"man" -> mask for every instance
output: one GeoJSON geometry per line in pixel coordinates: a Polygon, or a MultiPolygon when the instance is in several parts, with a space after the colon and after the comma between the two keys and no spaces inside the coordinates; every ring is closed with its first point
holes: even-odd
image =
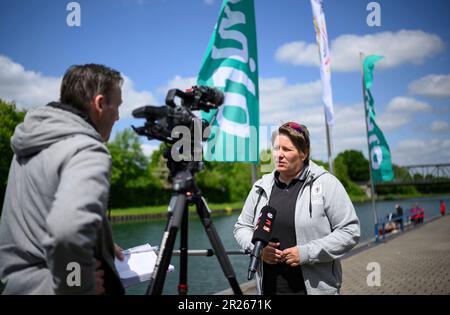
{"type": "Polygon", "coordinates": [[[395,205],[396,211],[395,222],[400,225],[400,229],[403,231],[404,230],[403,221],[403,208],[398,204],[395,205]]]}
{"type": "Polygon", "coordinates": [[[23,123],[18,125],[11,140],[14,153],[9,174],[0,230],[0,277],[5,286],[3,294],[123,294],[124,290],[120,282],[113,262],[116,249],[112,239],[111,229],[106,214],[110,183],[111,157],[103,142],[108,140],[114,123],[119,119],[118,108],[121,103],[121,87],[123,80],[119,72],[102,65],[88,64],[70,67],[65,74],[61,85],[60,100],[39,108],[29,110],[23,123]]]}

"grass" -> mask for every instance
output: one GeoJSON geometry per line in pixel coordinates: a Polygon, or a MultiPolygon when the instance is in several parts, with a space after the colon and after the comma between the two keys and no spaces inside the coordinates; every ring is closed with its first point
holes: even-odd
{"type": "MultiPolygon", "coordinates": [[[[168,206],[166,205],[159,206],[138,207],[128,208],[123,208],[111,209],[111,216],[133,215],[148,214],[155,214],[166,213],[168,206]]],[[[217,204],[211,203],[207,204],[212,211],[218,210],[231,209],[241,209],[244,203],[241,202],[236,202],[232,203],[223,203],[217,204]]],[[[190,206],[188,211],[195,211],[195,206],[190,206]]]]}

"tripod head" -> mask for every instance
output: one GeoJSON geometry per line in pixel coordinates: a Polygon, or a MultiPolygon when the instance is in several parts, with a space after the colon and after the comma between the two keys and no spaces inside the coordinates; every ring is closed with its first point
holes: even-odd
{"type": "Polygon", "coordinates": [[[171,153],[172,147],[169,147],[165,149],[163,156],[167,159],[167,166],[170,172],[170,178],[172,182],[172,186],[174,191],[181,192],[185,192],[192,191],[196,192],[199,190],[195,182],[195,173],[199,172],[204,169],[204,164],[200,161],[174,161],[171,153]]]}

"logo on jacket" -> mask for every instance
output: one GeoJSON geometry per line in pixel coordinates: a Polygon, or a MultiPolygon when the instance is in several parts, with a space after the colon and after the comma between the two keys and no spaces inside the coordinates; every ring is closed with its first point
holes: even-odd
{"type": "Polygon", "coordinates": [[[323,185],[319,184],[315,186],[314,186],[312,190],[312,191],[314,195],[318,195],[322,194],[322,186],[323,185]]]}

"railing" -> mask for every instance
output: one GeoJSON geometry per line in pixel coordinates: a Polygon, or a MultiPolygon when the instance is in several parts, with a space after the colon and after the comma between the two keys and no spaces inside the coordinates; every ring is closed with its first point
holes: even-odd
{"type": "Polygon", "coordinates": [[[403,232],[407,229],[409,229],[424,223],[425,219],[424,215],[417,217],[418,213],[409,213],[402,216],[398,216],[392,215],[391,217],[387,217],[379,218],[377,223],[375,225],[374,230],[375,238],[375,242],[378,242],[380,239],[385,240],[386,234],[391,233],[398,228],[398,224],[400,227],[400,231],[403,232]],[[386,230],[386,225],[390,223],[395,224],[395,228],[393,229],[386,230]]]}

